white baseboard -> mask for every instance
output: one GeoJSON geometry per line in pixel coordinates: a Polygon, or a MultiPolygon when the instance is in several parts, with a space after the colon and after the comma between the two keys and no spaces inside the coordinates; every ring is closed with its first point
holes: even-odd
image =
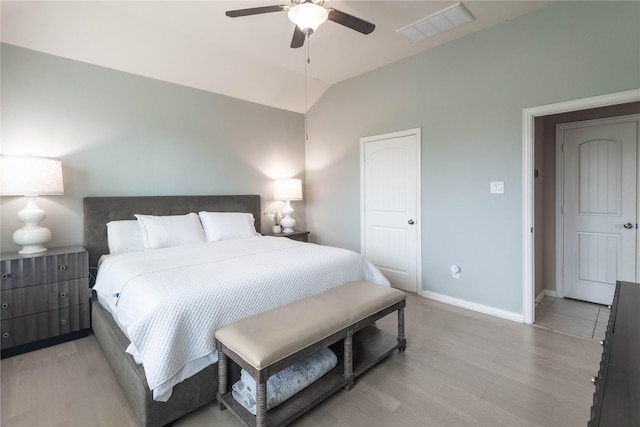
{"type": "Polygon", "coordinates": [[[420,295],[426,298],[478,312],[513,321],[521,323],[525,322],[523,314],[508,311],[489,306],[476,303],[433,292],[431,291],[422,290],[420,295]]]}
{"type": "Polygon", "coordinates": [[[545,289],[544,292],[545,296],[548,296],[556,298],[558,297],[557,292],[553,290],[545,289]]]}
{"type": "Polygon", "coordinates": [[[540,303],[543,299],[545,295],[546,297],[546,290],[543,289],[535,298],[535,302],[538,303],[540,303]]]}

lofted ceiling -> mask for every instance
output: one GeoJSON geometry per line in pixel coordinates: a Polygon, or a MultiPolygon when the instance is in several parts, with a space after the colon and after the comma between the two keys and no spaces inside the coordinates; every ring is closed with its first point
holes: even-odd
{"type": "Polygon", "coordinates": [[[308,95],[305,103],[305,48],[293,49],[289,47],[294,29],[285,12],[281,12],[235,18],[224,16],[227,10],[273,5],[288,4],[289,0],[261,1],[246,0],[224,1],[22,1],[4,1],[0,3],[2,42],[59,56],[204,90],[296,112],[303,112],[334,84],[499,23],[547,6],[549,1],[463,1],[463,5],[475,17],[474,21],[414,44],[399,34],[397,30],[455,3],[448,1],[407,1],[333,0],[325,4],[376,24],[375,32],[363,35],[333,22],[324,22],[311,37],[309,45],[310,64],[306,68],[308,95]]]}

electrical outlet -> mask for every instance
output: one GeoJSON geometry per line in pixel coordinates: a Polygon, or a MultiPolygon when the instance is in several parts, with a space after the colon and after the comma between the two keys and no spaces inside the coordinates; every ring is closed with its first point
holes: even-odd
{"type": "Polygon", "coordinates": [[[452,277],[453,278],[459,279],[460,277],[460,273],[461,269],[460,266],[454,264],[450,266],[450,269],[452,277]]]}

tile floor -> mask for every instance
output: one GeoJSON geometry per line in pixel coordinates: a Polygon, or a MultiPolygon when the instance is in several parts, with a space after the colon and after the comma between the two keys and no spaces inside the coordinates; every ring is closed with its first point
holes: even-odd
{"type": "Polygon", "coordinates": [[[541,303],[536,303],[535,316],[536,320],[534,325],[548,329],[598,341],[604,339],[610,312],[607,306],[574,300],[545,296],[541,303]]]}

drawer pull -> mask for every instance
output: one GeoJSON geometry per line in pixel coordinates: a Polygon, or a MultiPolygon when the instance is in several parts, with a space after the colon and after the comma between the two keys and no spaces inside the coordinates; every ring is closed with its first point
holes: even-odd
{"type": "Polygon", "coordinates": [[[68,268],[64,265],[61,265],[57,268],[61,271],[64,271],[68,268]]]}
{"type": "Polygon", "coordinates": [[[7,332],[6,332],[2,334],[2,338],[5,339],[9,338],[10,336],[11,335],[7,332]]]}
{"type": "Polygon", "coordinates": [[[60,294],[60,298],[65,298],[67,297],[67,293],[65,292],[61,292],[60,294]]]}
{"type": "Polygon", "coordinates": [[[10,275],[9,273],[4,273],[0,276],[2,280],[3,279],[7,279],[11,276],[10,275]]]}
{"type": "Polygon", "coordinates": [[[7,303],[3,303],[2,306],[3,309],[5,309],[9,307],[9,304],[7,303]]]}
{"type": "Polygon", "coordinates": [[[63,325],[66,325],[67,323],[67,319],[62,319],[60,323],[63,325]]]}

